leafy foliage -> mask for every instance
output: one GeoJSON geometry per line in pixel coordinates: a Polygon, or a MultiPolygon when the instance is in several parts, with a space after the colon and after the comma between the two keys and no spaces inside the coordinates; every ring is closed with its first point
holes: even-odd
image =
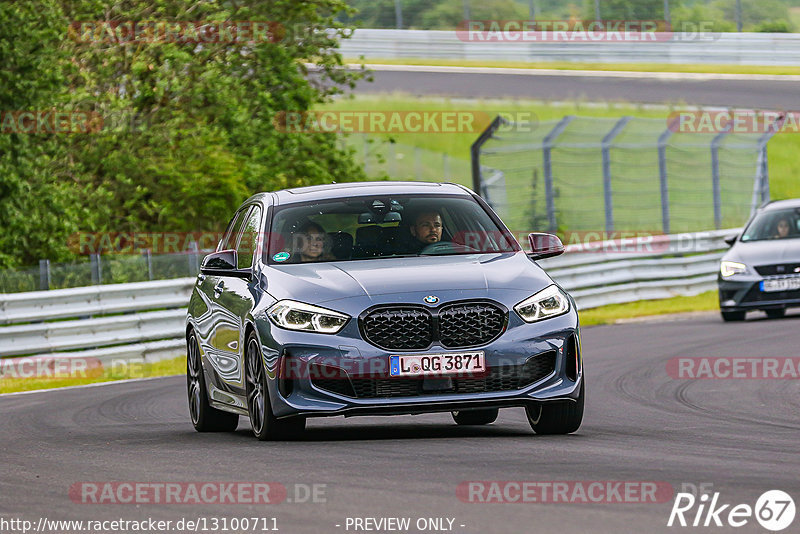
{"type": "Polygon", "coordinates": [[[94,112],[105,119],[99,132],[64,134],[0,134],[0,267],[33,263],[39,258],[69,260],[68,236],[77,231],[171,231],[221,230],[237,205],[254,192],[291,186],[363,179],[363,173],[333,135],[279,132],[272,121],[280,111],[305,111],[350,87],[364,74],[345,68],[337,50],[339,40],[347,37],[347,28],[333,18],[348,7],[338,0],[209,1],[177,0],[130,0],[111,4],[98,0],[30,0],[0,3],[0,59],[5,67],[0,74],[0,110],[74,110],[94,112]],[[237,42],[172,42],[94,39],[71,22],[118,24],[142,21],[270,21],[273,39],[237,42]]]}

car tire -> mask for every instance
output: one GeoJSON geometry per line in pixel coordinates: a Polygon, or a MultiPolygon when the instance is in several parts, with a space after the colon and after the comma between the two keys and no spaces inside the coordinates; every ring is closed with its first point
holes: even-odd
{"type": "Polygon", "coordinates": [[[469,426],[486,425],[494,422],[497,418],[499,413],[499,409],[495,408],[493,409],[482,409],[458,411],[452,411],[451,414],[456,424],[460,426],[469,426]]]}
{"type": "Polygon", "coordinates": [[[744,321],[745,319],[746,312],[742,311],[722,311],[721,314],[722,317],[725,322],[731,322],[744,321]]]}
{"type": "Polygon", "coordinates": [[[764,310],[768,318],[772,319],[776,319],[783,318],[786,313],[786,308],[781,308],[779,309],[770,309],[764,310]]]}
{"type": "Polygon", "coordinates": [[[543,402],[533,407],[526,407],[526,412],[530,426],[536,434],[546,435],[567,434],[577,431],[582,422],[584,410],[584,400],[585,396],[584,381],[582,379],[579,395],[576,401],[565,401],[543,402]]]}
{"type": "Polygon", "coordinates": [[[196,335],[192,330],[187,339],[187,388],[189,404],[190,417],[195,430],[199,432],[230,432],[235,431],[238,425],[239,415],[216,409],[211,406],[208,399],[200,352],[196,335]]]}
{"type": "Polygon", "coordinates": [[[253,433],[258,440],[263,441],[286,440],[294,439],[303,434],[306,421],[304,417],[276,418],[271,409],[267,379],[259,342],[255,334],[251,332],[247,340],[245,361],[246,387],[247,407],[253,433]]]}

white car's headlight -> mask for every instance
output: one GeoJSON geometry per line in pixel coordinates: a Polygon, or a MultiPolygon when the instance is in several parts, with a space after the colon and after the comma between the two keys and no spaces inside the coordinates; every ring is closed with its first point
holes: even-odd
{"type": "Polygon", "coordinates": [[[266,313],[274,324],[285,329],[332,334],[339,332],[345,325],[350,317],[344,314],[309,304],[290,300],[281,300],[270,307],[266,313]]]}
{"type": "Polygon", "coordinates": [[[735,274],[743,274],[747,272],[747,266],[742,263],[730,261],[722,261],[720,265],[720,272],[722,277],[727,277],[731,276],[735,274]]]}
{"type": "Polygon", "coordinates": [[[551,285],[514,306],[515,311],[527,322],[534,322],[564,314],[570,309],[569,299],[566,294],[555,285],[551,285]]]}

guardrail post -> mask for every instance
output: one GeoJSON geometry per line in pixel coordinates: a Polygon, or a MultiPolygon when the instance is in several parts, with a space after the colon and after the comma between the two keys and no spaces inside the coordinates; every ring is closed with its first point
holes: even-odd
{"type": "Polygon", "coordinates": [[[601,144],[602,159],[603,181],[605,212],[605,229],[608,234],[614,231],[613,207],[613,201],[610,166],[610,149],[614,139],[631,119],[633,117],[627,116],[622,117],[604,137],[601,144]]]}
{"type": "Polygon", "coordinates": [[[91,281],[93,285],[97,285],[102,284],[102,272],[101,257],[98,253],[90,254],[91,281]]]}
{"type": "Polygon", "coordinates": [[[145,249],[142,253],[145,260],[147,270],[148,274],[148,280],[153,280],[152,254],[151,249],[145,249]]]}
{"type": "Polygon", "coordinates": [[[544,181],[545,185],[546,208],[548,221],[548,230],[551,232],[557,232],[557,223],[556,219],[551,153],[553,147],[557,138],[576,116],[569,115],[562,118],[556,125],[544,138],[542,144],[544,181]]]}
{"type": "Polygon", "coordinates": [[[40,259],[39,264],[40,273],[39,282],[39,290],[49,290],[51,285],[50,268],[50,261],[47,259],[40,259]]]}
{"type": "Polygon", "coordinates": [[[730,123],[725,129],[714,137],[711,143],[712,182],[712,191],[714,214],[714,219],[715,229],[720,229],[721,225],[721,195],[720,182],[719,159],[718,153],[721,142],[729,133],[730,129],[730,123]]]}
{"type": "Polygon", "coordinates": [[[658,142],[658,156],[659,172],[662,220],[662,231],[665,235],[670,233],[669,193],[666,154],[666,147],[669,139],[673,132],[673,128],[679,123],[677,118],[671,121],[666,130],[659,135],[658,142]]]}

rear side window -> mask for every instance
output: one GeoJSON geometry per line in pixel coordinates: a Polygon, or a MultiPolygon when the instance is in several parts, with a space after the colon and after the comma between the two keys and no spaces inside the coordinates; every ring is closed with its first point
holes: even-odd
{"type": "Polygon", "coordinates": [[[236,248],[238,235],[240,234],[241,228],[246,219],[246,215],[249,211],[250,207],[238,211],[237,213],[229,226],[225,236],[219,246],[217,250],[232,250],[236,248]]]}
{"type": "Polygon", "coordinates": [[[242,269],[252,267],[254,255],[258,247],[259,239],[259,232],[261,220],[261,208],[255,205],[247,218],[237,250],[237,268],[242,269]]]}

